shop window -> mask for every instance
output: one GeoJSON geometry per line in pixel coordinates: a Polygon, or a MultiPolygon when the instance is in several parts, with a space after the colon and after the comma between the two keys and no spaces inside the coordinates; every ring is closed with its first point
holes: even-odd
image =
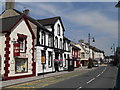
{"type": "Polygon", "coordinates": [[[51,67],[52,67],[52,52],[48,52],[48,66],[51,67]]]}
{"type": "Polygon", "coordinates": [[[28,63],[28,60],[26,59],[15,59],[15,73],[24,73],[28,71],[28,65],[27,67],[28,63]]]}

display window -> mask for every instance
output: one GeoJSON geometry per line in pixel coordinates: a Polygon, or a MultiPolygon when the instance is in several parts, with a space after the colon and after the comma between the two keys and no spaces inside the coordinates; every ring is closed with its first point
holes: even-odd
{"type": "Polygon", "coordinates": [[[28,59],[15,59],[15,73],[24,73],[28,71],[28,59]]]}

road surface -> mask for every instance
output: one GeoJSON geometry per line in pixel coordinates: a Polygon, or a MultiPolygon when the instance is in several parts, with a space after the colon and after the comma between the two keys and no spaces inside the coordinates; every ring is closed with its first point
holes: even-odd
{"type": "Polygon", "coordinates": [[[116,75],[117,71],[117,67],[110,65],[106,66],[97,67],[99,68],[97,69],[93,70],[83,75],[74,77],[63,81],[61,82],[60,82],[46,86],[45,88],[71,88],[78,89],[78,90],[82,88],[114,88],[115,84],[116,75]]]}

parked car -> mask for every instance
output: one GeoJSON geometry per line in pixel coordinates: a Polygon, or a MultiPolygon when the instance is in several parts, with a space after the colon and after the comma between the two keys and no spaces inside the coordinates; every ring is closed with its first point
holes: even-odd
{"type": "Polygon", "coordinates": [[[99,65],[98,61],[93,61],[93,65],[94,67],[98,67],[99,65]]]}

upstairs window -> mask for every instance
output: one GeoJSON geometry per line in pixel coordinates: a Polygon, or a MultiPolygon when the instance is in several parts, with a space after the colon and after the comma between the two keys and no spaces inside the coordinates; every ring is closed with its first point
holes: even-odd
{"type": "Polygon", "coordinates": [[[53,43],[52,40],[52,35],[50,33],[48,36],[48,46],[51,47],[54,45],[51,43],[53,43]]]}
{"type": "Polygon", "coordinates": [[[20,45],[20,51],[21,53],[25,53],[26,51],[26,47],[27,41],[26,40],[27,36],[22,34],[18,34],[18,41],[20,45]]]}
{"type": "Polygon", "coordinates": [[[41,36],[41,44],[44,45],[45,45],[45,33],[46,32],[42,31],[41,36]]]}
{"type": "Polygon", "coordinates": [[[66,50],[66,42],[64,40],[64,50],[66,50]]]}
{"type": "Polygon", "coordinates": [[[58,48],[58,39],[59,38],[55,37],[55,48],[58,48]]]}
{"type": "Polygon", "coordinates": [[[60,48],[61,50],[63,45],[62,44],[62,39],[60,37],[60,48]]]}
{"type": "Polygon", "coordinates": [[[60,25],[58,23],[57,28],[57,33],[60,37],[60,25]]]}
{"type": "Polygon", "coordinates": [[[81,54],[81,58],[85,58],[85,53],[83,51],[81,54]]]}

